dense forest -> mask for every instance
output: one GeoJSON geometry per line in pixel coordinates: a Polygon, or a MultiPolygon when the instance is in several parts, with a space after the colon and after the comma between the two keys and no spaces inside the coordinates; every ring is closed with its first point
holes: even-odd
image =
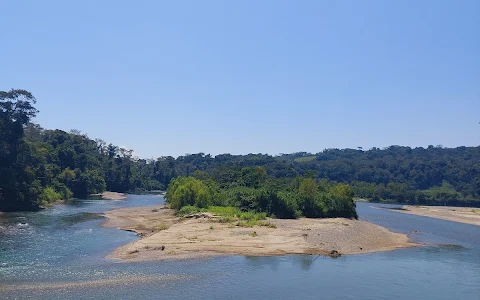
{"type": "MultiPolygon", "coordinates": [[[[357,149],[328,149],[315,154],[305,152],[273,156],[265,154],[234,155],[224,154],[214,156],[202,153],[185,155],[177,157],[165,156],[154,159],[141,159],[133,156],[131,150],[121,148],[98,139],[92,139],[78,131],[46,130],[31,122],[39,111],[35,108],[36,98],[26,90],[12,90],[7,92],[0,91],[0,210],[33,210],[44,204],[60,199],[80,198],[107,190],[122,192],[137,192],[151,190],[166,190],[172,179],[185,180],[189,177],[199,180],[203,185],[213,182],[220,193],[218,200],[207,197],[206,201],[230,201],[241,206],[250,205],[258,207],[258,193],[269,193],[277,198],[288,197],[297,199],[296,213],[308,214],[308,207],[298,199],[302,183],[305,179],[317,190],[312,197],[324,203],[335,194],[334,187],[348,184],[356,197],[369,199],[373,201],[389,201],[414,204],[424,204],[480,206],[480,147],[447,148],[436,146],[414,148],[398,146],[391,146],[385,149],[373,148],[369,150],[357,149]],[[262,174],[262,178],[256,178],[256,173],[262,174]]],[[[267,206],[261,209],[273,213],[271,203],[272,199],[267,206]]]]}
{"type": "Polygon", "coordinates": [[[140,189],[148,190],[164,188],[158,181],[151,179],[152,171],[146,161],[138,161],[132,157],[132,151],[115,146],[98,139],[94,140],[76,130],[69,133],[59,130],[44,130],[38,125],[31,122],[38,112],[33,105],[37,102],[32,94],[24,90],[12,90],[8,92],[0,92],[0,210],[6,211],[19,210],[36,210],[41,205],[61,199],[78,198],[84,198],[91,194],[102,192],[108,190],[125,192],[140,189]]]}

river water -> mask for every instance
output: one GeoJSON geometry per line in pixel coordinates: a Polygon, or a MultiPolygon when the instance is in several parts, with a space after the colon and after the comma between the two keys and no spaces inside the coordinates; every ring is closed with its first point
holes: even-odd
{"type": "Polygon", "coordinates": [[[104,220],[97,213],[116,208],[162,204],[163,197],[148,195],[130,195],[127,200],[117,201],[85,200],[56,205],[39,212],[4,214],[0,216],[0,299],[248,299],[480,299],[480,227],[425,217],[404,214],[377,208],[394,206],[364,203],[357,203],[357,211],[361,219],[384,226],[394,231],[408,233],[412,239],[427,246],[380,253],[344,256],[336,259],[318,256],[249,257],[233,256],[194,260],[135,263],[121,263],[103,258],[115,248],[138,238],[134,233],[99,226],[104,220]]]}

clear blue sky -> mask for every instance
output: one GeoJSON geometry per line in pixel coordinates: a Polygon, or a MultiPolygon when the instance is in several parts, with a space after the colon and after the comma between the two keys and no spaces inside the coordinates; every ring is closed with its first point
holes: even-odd
{"type": "Polygon", "coordinates": [[[319,152],[325,148],[382,147],[392,145],[424,146],[441,144],[449,147],[480,144],[480,1],[383,1],[225,1],[32,1],[0,0],[0,67],[0,91],[18,87],[30,91],[37,97],[40,113],[35,121],[47,129],[79,129],[90,136],[134,149],[141,157],[175,156],[187,153],[287,153],[301,151],[319,152]]]}

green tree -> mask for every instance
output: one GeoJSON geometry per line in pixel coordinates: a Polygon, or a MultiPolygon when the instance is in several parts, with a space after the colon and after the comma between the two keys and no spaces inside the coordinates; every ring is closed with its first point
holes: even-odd
{"type": "Polygon", "coordinates": [[[211,204],[211,196],[208,192],[206,185],[201,181],[195,178],[191,177],[178,177],[173,179],[169,185],[166,193],[165,198],[172,208],[176,209],[180,209],[184,206],[196,206],[201,208],[206,207],[211,204]]]}
{"type": "Polygon", "coordinates": [[[12,90],[6,92],[0,90],[0,210],[28,210],[37,208],[39,204],[39,198],[41,191],[40,183],[36,177],[36,166],[32,164],[35,160],[34,155],[34,150],[24,141],[24,128],[39,111],[32,105],[37,102],[32,94],[24,90],[12,90]]]}

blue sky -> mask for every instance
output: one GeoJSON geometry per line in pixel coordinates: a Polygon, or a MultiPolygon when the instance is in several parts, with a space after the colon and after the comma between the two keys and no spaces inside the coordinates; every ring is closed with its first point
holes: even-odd
{"type": "Polygon", "coordinates": [[[37,97],[40,113],[35,120],[47,129],[78,129],[92,137],[133,149],[142,157],[175,156],[187,153],[287,153],[301,151],[319,152],[326,148],[382,147],[392,145],[426,146],[439,144],[450,147],[480,145],[480,1],[261,1],[9,1],[1,1],[0,91],[18,87],[30,91],[37,97]]]}

